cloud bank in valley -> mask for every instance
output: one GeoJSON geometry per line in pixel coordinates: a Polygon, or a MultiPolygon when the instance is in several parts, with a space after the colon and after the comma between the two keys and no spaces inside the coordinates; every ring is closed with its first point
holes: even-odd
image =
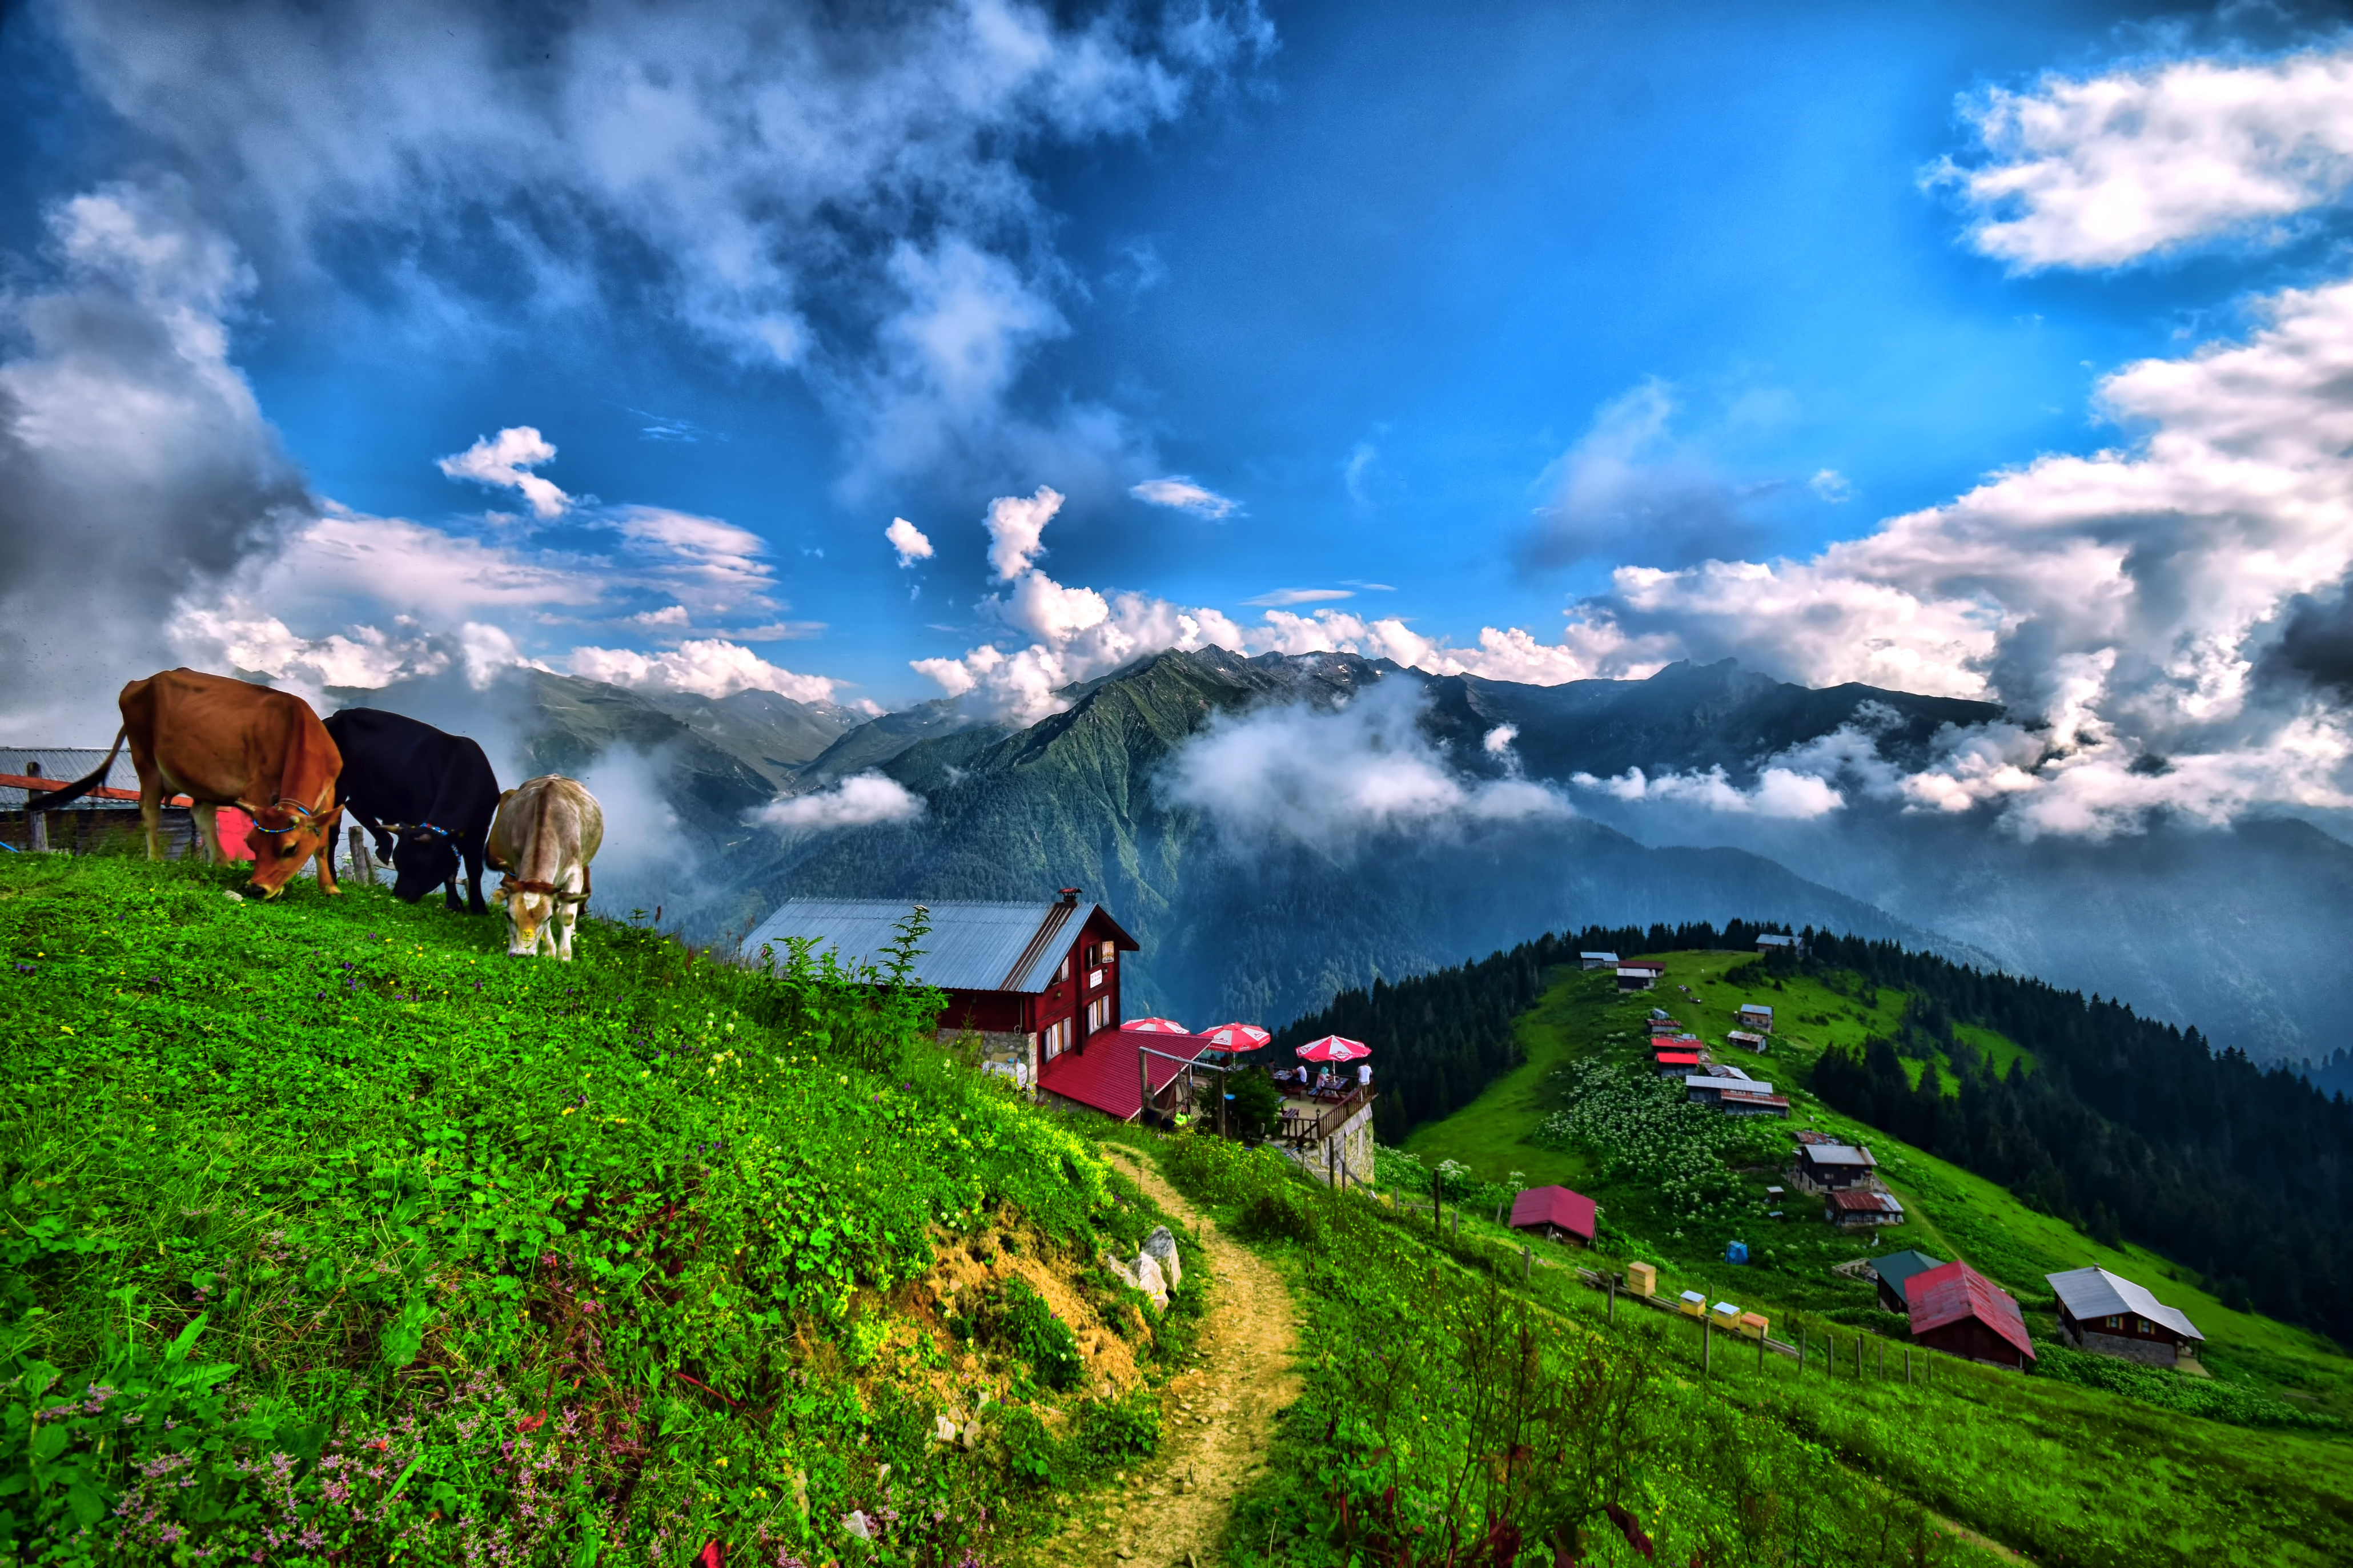
{"type": "Polygon", "coordinates": [[[845,777],[828,788],[773,802],[751,813],[751,820],[767,826],[790,832],[812,832],[916,820],[925,814],[924,800],[885,774],[870,772],[845,777]]]}
{"type": "Polygon", "coordinates": [[[1524,780],[1468,778],[1451,766],[1417,726],[1426,699],[1417,683],[1393,676],[1335,710],[1297,703],[1267,707],[1217,720],[1176,753],[1162,788],[1172,805],[1198,809],[1229,835],[1291,841],[1326,852],[1345,849],[1370,836],[1390,831],[1444,832],[1477,825],[1561,819],[1574,814],[1558,794],[1524,780]]]}

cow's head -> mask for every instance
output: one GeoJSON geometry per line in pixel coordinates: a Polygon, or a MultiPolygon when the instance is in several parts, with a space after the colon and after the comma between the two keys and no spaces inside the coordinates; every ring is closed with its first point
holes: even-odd
{"type": "Polygon", "coordinates": [[[392,861],[396,869],[395,897],[412,904],[451,880],[459,872],[459,854],[448,832],[428,824],[401,828],[396,840],[392,861]]]}
{"type": "Polygon", "coordinates": [[[504,909],[510,926],[509,955],[513,956],[532,956],[536,952],[542,931],[554,920],[558,905],[554,890],[546,884],[522,881],[510,875],[491,896],[491,901],[504,909]]]}
{"type": "Polygon", "coordinates": [[[266,807],[243,806],[253,824],[246,837],[253,858],[251,886],[268,898],[274,898],[313,857],[329,848],[341,806],[318,815],[297,804],[281,801],[266,807]]]}

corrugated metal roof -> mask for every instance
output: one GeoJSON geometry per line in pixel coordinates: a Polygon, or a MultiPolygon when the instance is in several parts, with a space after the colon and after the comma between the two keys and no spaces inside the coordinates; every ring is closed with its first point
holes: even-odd
{"type": "Polygon", "coordinates": [[[1143,1108],[1143,1074],[1148,1071],[1155,1094],[1166,1086],[1209,1046],[1202,1036],[1146,1034],[1105,1030],[1090,1037],[1079,1049],[1065,1051],[1050,1062],[1039,1075],[1039,1087],[1045,1092],[1083,1104],[1124,1121],[1134,1119],[1143,1108]]]}
{"type": "MultiPolygon", "coordinates": [[[[0,774],[29,774],[28,762],[38,763],[38,775],[71,783],[96,768],[108,756],[106,749],[0,746],[0,774]]],[[[136,791],[140,785],[127,746],[118,752],[103,784],[108,786],[136,791]]],[[[20,787],[0,787],[0,809],[22,809],[28,792],[20,787]]],[[[117,808],[136,811],[137,801],[113,801],[84,796],[73,808],[117,808]]]]}
{"type": "MultiPolygon", "coordinates": [[[[1090,903],[921,900],[931,921],[915,964],[916,976],[925,984],[951,990],[1038,992],[1047,987],[1054,968],[1101,906],[1090,903]]],[[[755,957],[764,943],[774,947],[781,958],[789,939],[809,939],[817,954],[836,951],[844,963],[879,963],[918,900],[789,900],[748,935],[743,951],[755,957]]],[[[1130,952],[1136,946],[1122,931],[1114,940],[1130,952]]]]}
{"type": "Polygon", "coordinates": [[[1875,1168],[1875,1161],[1867,1149],[1835,1143],[1808,1143],[1799,1150],[1802,1158],[1818,1164],[1860,1165],[1875,1168]]]}
{"type": "Polygon", "coordinates": [[[1905,1211],[1900,1202],[1891,1194],[1873,1191],[1842,1191],[1830,1195],[1829,1202],[1832,1207],[1850,1212],[1878,1213],[1903,1215],[1905,1211]]]}
{"type": "Polygon", "coordinates": [[[1711,1089],[1718,1090],[1733,1090],[1768,1095],[1772,1092],[1772,1084],[1766,1081],[1715,1076],[1692,1075],[1685,1078],[1686,1089],[1711,1089]]]}
{"type": "Polygon", "coordinates": [[[1613,963],[1617,962],[1619,956],[1613,952],[1581,952],[1579,954],[1580,960],[1595,960],[1609,962],[1613,963]]]}
{"type": "Polygon", "coordinates": [[[1943,1267],[1944,1261],[1916,1250],[1908,1249],[1872,1259],[1869,1266],[1875,1278],[1894,1289],[1901,1299],[1905,1299],[1905,1283],[1915,1276],[1932,1268],[1943,1267]]]}
{"type": "Polygon", "coordinates": [[[1596,1205],[1591,1199],[1562,1186],[1553,1185],[1521,1191],[1514,1199],[1509,1222],[1514,1228],[1540,1224],[1553,1224],[1589,1241],[1595,1237],[1596,1205]]]}
{"type": "Polygon", "coordinates": [[[1915,1338],[1972,1316],[2031,1360],[2036,1357],[2016,1300],[1962,1262],[1954,1262],[1914,1275],[1905,1288],[1915,1338]]]}
{"type": "Polygon", "coordinates": [[[2182,1312],[2161,1303],[2144,1288],[2099,1268],[2093,1267],[2045,1276],[2059,1299],[2073,1317],[2079,1321],[2118,1315],[2137,1315],[2202,1342],[2203,1336],[2182,1312]]]}

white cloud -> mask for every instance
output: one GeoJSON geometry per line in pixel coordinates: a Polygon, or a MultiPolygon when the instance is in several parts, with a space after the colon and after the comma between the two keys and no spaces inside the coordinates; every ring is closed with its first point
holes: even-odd
{"type": "Polygon", "coordinates": [[[2266,62],[2172,61],[2080,80],[2051,76],[2029,92],[1992,91],[1971,110],[1992,163],[1971,170],[1944,165],[1937,177],[1956,181],[1979,214],[1969,234],[1978,249],[2027,270],[2051,267],[2109,268],[2216,235],[2261,229],[2341,196],[2353,174],[2353,51],[2306,52],[2266,62]]]}
{"type": "Polygon", "coordinates": [[[115,729],[114,699],[127,670],[148,670],[174,658],[169,626],[184,595],[215,594],[248,552],[271,547],[315,505],[229,355],[231,320],[254,279],[235,248],[191,213],[184,190],[166,183],[110,185],[58,203],[47,213],[51,282],[0,294],[9,331],[0,356],[0,666],[13,677],[0,691],[0,714],[13,731],[103,743],[115,729]]]}
{"type": "Polygon", "coordinates": [[[1184,476],[1172,476],[1140,482],[1131,487],[1129,494],[1154,505],[1191,511],[1216,520],[1222,520],[1238,510],[1237,502],[1198,485],[1184,476]]]}
{"type": "Polygon", "coordinates": [[[2103,408],[2141,439],[2087,456],[2048,456],[1997,476],[1950,503],[1898,517],[1807,560],[1618,570],[1611,591],[1579,612],[1588,631],[1660,641],[1698,658],[1730,655],[1809,685],[1853,681],[2003,702],[2024,730],[1989,750],[1974,742],[1926,770],[1913,786],[1916,805],[1953,807],[1996,802],[2021,830],[2085,832],[2126,829],[2158,805],[2208,818],[2263,805],[2334,806],[2344,798],[2346,720],[2321,692],[2258,678],[2296,606],[2340,587],[2353,564],[2353,283],[2335,283],[2261,301],[2263,324],[2244,340],[2125,367],[2099,388],[2103,408]]]}
{"type": "Polygon", "coordinates": [[[1041,485],[1030,498],[1001,497],[992,501],[984,522],[991,540],[987,561],[997,580],[1009,582],[1028,571],[1043,550],[1041,533],[1061,507],[1065,497],[1050,487],[1041,485]]]}
{"type": "Polygon", "coordinates": [[[767,662],[740,645],[719,639],[688,639],[670,650],[650,653],[584,645],[572,649],[567,660],[571,674],[635,689],[689,692],[716,700],[744,689],[764,689],[803,702],[829,701],[840,682],[825,677],[795,673],[767,662]]]}
{"type": "Polygon", "coordinates": [[[1419,688],[1400,679],[1377,684],[1336,710],[1293,704],[1219,718],[1176,753],[1166,791],[1173,804],[1200,809],[1229,832],[1246,837],[1283,838],[1330,850],[1369,834],[1398,830],[1439,831],[1474,823],[1556,819],[1573,813],[1552,791],[1517,779],[1470,781],[1451,770],[1415,725],[1423,699],[1419,688]]]}
{"type": "Polygon", "coordinates": [[[1843,795],[1824,778],[1778,766],[1762,769],[1757,784],[1746,791],[1735,786],[1720,765],[1705,773],[1648,774],[1641,767],[1605,780],[1585,772],[1573,774],[1570,781],[1578,787],[1601,792],[1624,802],[1653,801],[1692,805],[1720,813],[1802,820],[1815,818],[1841,809],[1846,803],[1843,795]]]}
{"type": "Polygon", "coordinates": [[[1242,601],[1244,605],[1254,607],[1287,606],[1350,599],[1356,595],[1352,590],[1339,589],[1311,589],[1293,588],[1271,591],[1242,601]]]}
{"type": "Polygon", "coordinates": [[[1852,486],[1847,478],[1835,469],[1826,468],[1818,471],[1809,482],[1809,487],[1819,499],[1832,504],[1841,504],[1852,500],[1853,495],[1852,486]]]}
{"type": "Polygon", "coordinates": [[[1485,733],[1482,740],[1482,748],[1490,756],[1506,756],[1519,733],[1518,726],[1505,723],[1493,727],[1485,733]]]}
{"type": "Polygon", "coordinates": [[[351,297],[406,300],[414,324],[472,337],[509,300],[475,297],[477,277],[527,280],[515,293],[539,313],[591,321],[620,294],[654,300],[702,342],[753,366],[798,368],[853,434],[852,467],[866,474],[1033,438],[1080,439],[1086,418],[1030,426],[1007,409],[1028,352],[1059,328],[1053,297],[1071,288],[1032,173],[1039,149],[1147,133],[1272,48],[1272,30],[1250,5],[1172,4],[1072,18],[1015,0],[884,7],[779,7],[730,0],[690,7],[603,4],[542,15],[433,0],[368,0],[321,9],[285,0],[238,0],[198,13],[115,0],[59,0],[55,23],[90,92],[136,131],[145,157],[178,165],[227,197],[254,242],[308,264],[320,282],[374,266],[351,297]],[[654,263],[607,291],[614,251],[654,263]],[[429,259],[462,254],[463,270],[429,259]]]}
{"type": "Polygon", "coordinates": [[[1743,512],[1744,493],[1671,439],[1670,425],[1677,407],[1671,387],[1652,378],[1601,405],[1586,433],[1539,479],[1549,498],[1536,511],[1536,527],[1523,549],[1529,563],[1541,567],[1559,567],[1594,557],[1672,565],[1743,547],[1758,534],[1743,512]]]}
{"type": "Polygon", "coordinates": [[[750,820],[779,829],[818,831],[920,818],[925,809],[923,800],[884,774],[871,772],[852,775],[826,789],[807,795],[779,799],[752,813],[750,820]]]}
{"type": "Polygon", "coordinates": [[[885,531],[885,537],[895,552],[898,565],[902,568],[912,567],[918,560],[928,560],[934,556],[934,547],[926,535],[913,524],[905,519],[894,517],[885,531]]]}
{"type": "Polygon", "coordinates": [[[554,460],[558,452],[533,426],[502,428],[495,437],[481,437],[463,452],[438,459],[438,467],[446,477],[520,491],[537,517],[544,521],[560,516],[573,504],[572,498],[552,482],[529,470],[554,460]]]}

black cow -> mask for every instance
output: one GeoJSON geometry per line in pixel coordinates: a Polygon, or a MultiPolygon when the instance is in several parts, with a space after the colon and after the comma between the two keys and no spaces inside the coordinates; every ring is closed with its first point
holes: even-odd
{"type": "Polygon", "coordinates": [[[445,887],[448,909],[458,910],[457,875],[462,856],[472,914],[488,912],[480,888],[486,839],[501,795],[490,763],[478,742],[396,713],[363,708],[342,710],[324,721],[343,758],[339,796],[353,818],[370,830],[380,857],[390,860],[396,870],[395,895],[414,903],[438,886],[445,887]]]}

